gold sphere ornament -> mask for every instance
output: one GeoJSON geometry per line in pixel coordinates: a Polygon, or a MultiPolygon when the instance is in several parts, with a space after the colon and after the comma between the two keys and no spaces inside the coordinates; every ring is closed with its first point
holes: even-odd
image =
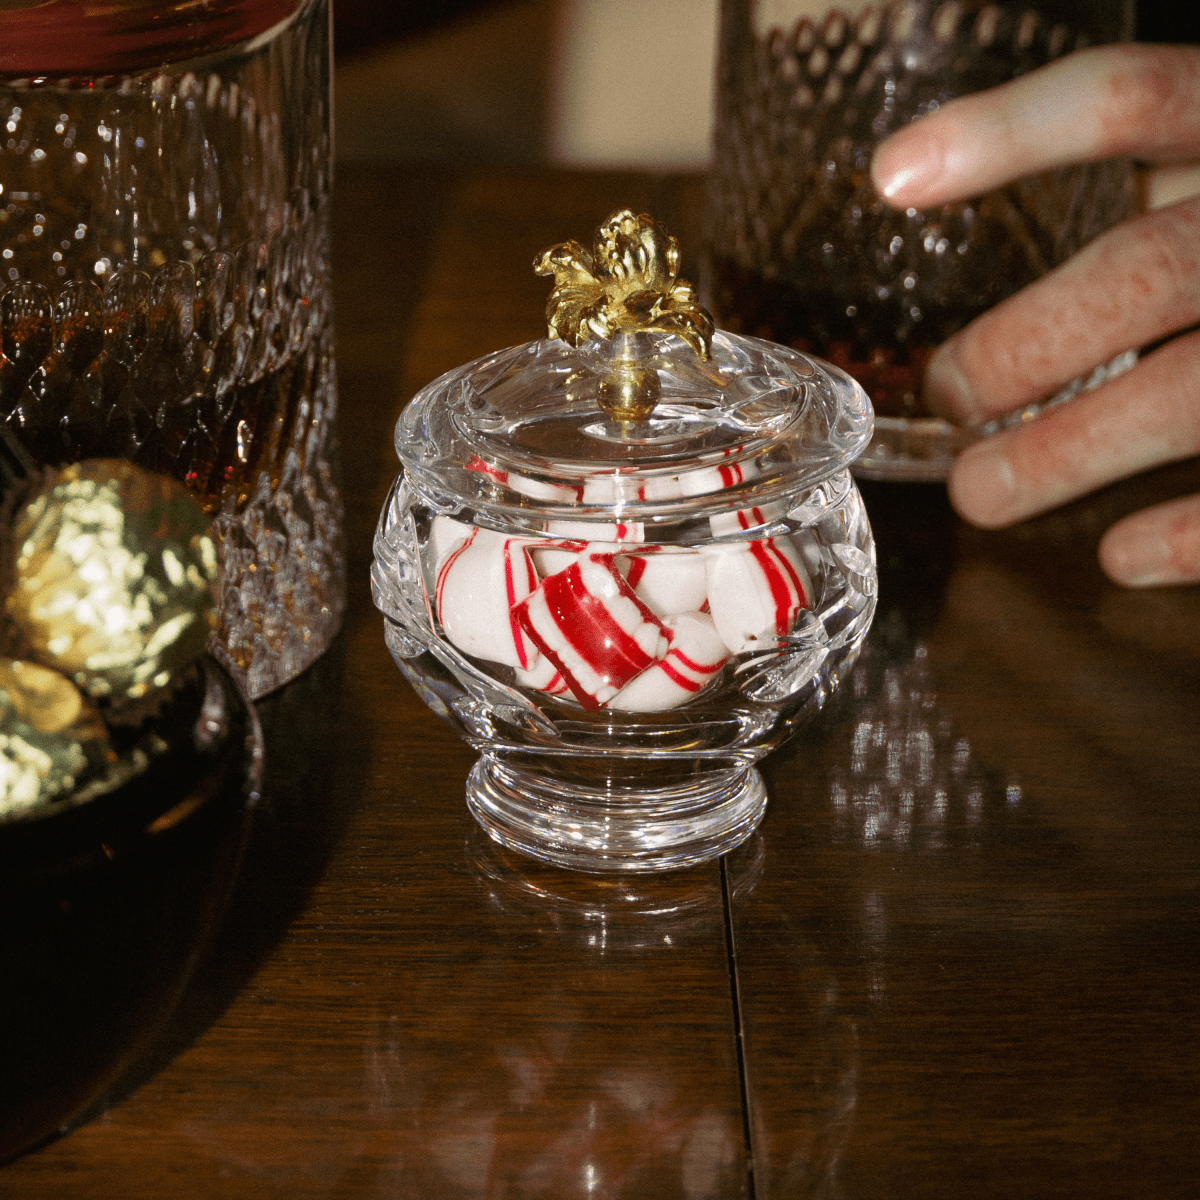
{"type": "Polygon", "coordinates": [[[91,779],[103,776],[116,760],[105,724],[73,683],[58,672],[33,663],[0,658],[0,818],[26,812],[42,804],[70,794],[91,779]]]}
{"type": "Polygon", "coordinates": [[[184,486],[121,460],[87,460],[50,473],[39,490],[18,510],[12,532],[15,555],[12,590],[5,604],[36,660],[69,676],[89,698],[117,705],[165,687],[204,651],[215,623],[214,585],[218,570],[216,549],[204,513],[184,486]]]}

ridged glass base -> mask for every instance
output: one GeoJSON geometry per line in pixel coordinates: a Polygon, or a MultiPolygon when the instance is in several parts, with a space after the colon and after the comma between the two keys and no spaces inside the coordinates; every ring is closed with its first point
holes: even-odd
{"type": "Polygon", "coordinates": [[[669,787],[643,789],[624,786],[567,787],[560,781],[485,755],[477,761],[467,782],[467,803],[476,820],[493,839],[508,848],[555,865],[592,873],[668,871],[713,859],[737,846],[753,832],[764,815],[768,795],[759,772],[752,767],[717,770],[669,787]]]}

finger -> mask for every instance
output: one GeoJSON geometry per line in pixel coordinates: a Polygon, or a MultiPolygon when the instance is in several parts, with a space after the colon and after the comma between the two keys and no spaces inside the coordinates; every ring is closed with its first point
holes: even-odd
{"type": "Polygon", "coordinates": [[[891,205],[925,207],[983,194],[1018,177],[1065,165],[1132,153],[1149,162],[1194,157],[1200,148],[1200,47],[1177,46],[1112,45],[1083,50],[1004,85],[955,100],[897,132],[879,146],[872,162],[872,177],[878,191],[891,205]]]}
{"type": "Polygon", "coordinates": [[[968,447],[957,459],[948,478],[950,497],[957,510],[971,523],[991,528],[1005,526],[1068,501],[1111,482],[1154,466],[1200,453],[1200,332],[1178,338],[1152,353],[1131,370],[1091,393],[1085,393],[1031,421],[968,447]]]}
{"type": "Polygon", "coordinates": [[[1200,195],[1200,162],[1193,161],[1153,168],[1147,172],[1145,195],[1147,209],[1161,208],[1179,201],[1200,195]]]}
{"type": "Polygon", "coordinates": [[[1063,265],[985,313],[941,345],[928,364],[923,396],[931,411],[955,421],[974,425],[1046,397],[1063,385],[1126,350],[1145,345],[1200,321],[1200,198],[1193,198],[1132,220],[1097,237],[1063,265]]]}
{"type": "Polygon", "coordinates": [[[1146,587],[1200,582],[1200,495],[1185,497],[1138,512],[1112,526],[1100,541],[1099,552],[1101,566],[1113,581],[1129,587],[1146,587]]]}

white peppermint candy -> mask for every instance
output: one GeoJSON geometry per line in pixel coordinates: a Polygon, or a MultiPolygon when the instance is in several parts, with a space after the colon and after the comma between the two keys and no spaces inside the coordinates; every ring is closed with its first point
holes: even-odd
{"type": "Polygon", "coordinates": [[[528,670],[536,664],[537,651],[513,615],[513,608],[536,588],[538,580],[527,552],[529,539],[512,538],[490,530],[472,526],[469,536],[447,555],[436,575],[435,608],[447,640],[468,655],[528,670]]]}
{"type": "Polygon", "coordinates": [[[787,538],[766,538],[704,547],[709,608],[718,633],[732,652],[773,648],[793,629],[798,612],[812,603],[812,585],[799,555],[787,538]]]}
{"type": "Polygon", "coordinates": [[[541,652],[556,666],[579,703],[589,710],[601,707],[634,677],[664,655],[669,647],[669,636],[663,624],[640,600],[622,577],[611,554],[583,553],[566,569],[542,580],[535,591],[513,611],[517,619],[541,652]]]}
{"type": "Polygon", "coordinates": [[[562,674],[546,655],[539,654],[536,664],[531,670],[516,669],[515,676],[517,684],[544,692],[551,695],[566,695],[570,690],[562,674]]]}
{"type": "Polygon", "coordinates": [[[508,485],[512,490],[534,499],[558,503],[579,503],[582,495],[581,486],[558,484],[534,479],[509,472],[508,485]]]}
{"type": "Polygon", "coordinates": [[[582,521],[552,520],[547,523],[547,532],[554,538],[604,543],[643,542],[645,535],[643,522],[627,522],[605,523],[582,521]]]}
{"type": "Polygon", "coordinates": [[[707,593],[705,561],[698,551],[685,547],[651,545],[641,549],[620,554],[619,564],[627,581],[641,600],[660,617],[687,612],[699,611],[704,605],[707,593]]]}
{"type": "Polygon", "coordinates": [[[636,492],[636,499],[644,501],[653,501],[673,499],[678,498],[684,495],[682,484],[679,476],[650,476],[645,478],[639,486],[636,492]]]}
{"type": "Polygon", "coordinates": [[[431,521],[427,547],[427,562],[432,561],[434,577],[449,553],[460,545],[470,536],[474,527],[464,522],[439,514],[431,521]]]}
{"type": "Polygon", "coordinates": [[[710,616],[696,611],[665,617],[664,624],[671,633],[671,645],[667,654],[636,677],[608,702],[608,708],[624,711],[655,712],[675,708],[695,698],[715,677],[730,655],[710,616]]]}
{"type": "Polygon", "coordinates": [[[733,512],[713,515],[709,519],[711,532],[716,537],[722,537],[760,527],[768,524],[784,516],[788,507],[786,502],[772,502],[733,512]]]}

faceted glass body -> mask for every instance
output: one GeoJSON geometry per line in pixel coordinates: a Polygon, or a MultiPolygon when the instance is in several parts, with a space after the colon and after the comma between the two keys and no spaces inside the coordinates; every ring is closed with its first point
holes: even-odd
{"type": "Polygon", "coordinates": [[[108,18],[61,1],[0,15],[0,73],[0,96],[0,416],[40,464],[58,464],[90,457],[122,457],[185,482],[214,520],[222,557],[221,647],[257,697],[294,676],[324,648],[339,622],[344,591],[340,503],[328,460],[336,404],[329,277],[329,16],[324,0],[180,5],[151,21],[144,6],[115,6],[108,18]],[[90,20],[88,38],[70,23],[90,20]]]}
{"type": "Polygon", "coordinates": [[[1097,234],[1136,211],[1134,168],[1128,158],[1071,166],[1022,179],[994,192],[928,211],[891,209],[876,193],[868,172],[874,147],[888,135],[958,96],[1000,85],[1085,45],[1131,37],[1133,5],[1127,0],[986,4],[979,0],[907,0],[849,9],[800,0],[754,5],[748,0],[723,0],[714,159],[709,178],[706,249],[708,303],[723,326],[818,354],[845,369],[866,388],[877,414],[876,436],[855,470],[882,478],[941,479],[964,440],[950,425],[931,417],[921,402],[922,375],[934,349],[970,320],[1066,260],[1097,234]]]}
{"type": "Polygon", "coordinates": [[[871,533],[847,464],[870,437],[870,408],[854,382],[795,351],[717,333],[711,363],[703,363],[675,336],[647,337],[640,361],[655,363],[663,397],[650,419],[634,424],[610,422],[596,406],[597,381],[605,375],[605,344],[544,341],[502,352],[442,377],[413,400],[397,426],[397,449],[404,466],[380,518],[372,576],[375,601],[387,617],[387,642],[402,671],[426,702],[484,754],[468,786],[468,802],[492,837],[526,853],[585,870],[656,870],[710,858],[745,839],[762,815],[766,792],[752,764],[784,740],[804,716],[819,709],[859,651],[874,609],[876,572],[871,533]]]}

